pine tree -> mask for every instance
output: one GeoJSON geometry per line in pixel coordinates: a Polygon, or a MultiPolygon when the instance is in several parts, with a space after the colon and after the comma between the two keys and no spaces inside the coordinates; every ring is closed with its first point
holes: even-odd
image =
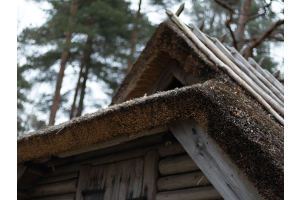
{"type": "MultiPolygon", "coordinates": [[[[130,50],[132,30],[135,20],[135,12],[129,9],[130,3],[122,0],[100,0],[78,1],[78,8],[74,14],[74,24],[70,26],[70,11],[71,1],[47,1],[52,4],[52,9],[48,10],[49,18],[41,27],[25,28],[18,38],[21,45],[25,48],[33,46],[38,49],[33,53],[27,55],[27,60],[28,70],[36,71],[40,73],[31,80],[36,84],[41,83],[54,86],[57,81],[57,72],[54,67],[62,61],[62,56],[64,51],[69,50],[68,61],[65,67],[72,67],[79,69],[78,77],[78,81],[74,88],[73,104],[68,110],[68,106],[65,102],[72,98],[67,97],[73,92],[68,91],[64,94],[60,94],[60,100],[57,107],[62,110],[69,112],[70,117],[77,116],[82,113],[84,106],[84,99],[87,93],[87,83],[89,79],[98,80],[107,85],[108,89],[104,90],[108,95],[112,94],[124,76],[130,50]],[[72,38],[71,42],[66,44],[66,34],[68,30],[72,30],[72,38]],[[48,49],[45,53],[38,53],[41,48],[48,49]],[[87,48],[88,41],[92,41],[90,47],[87,48]],[[77,95],[80,95],[79,104],[77,101],[77,95]],[[89,53],[85,52],[88,48],[89,53]]],[[[142,15],[140,23],[141,29],[137,43],[139,46],[144,44],[145,40],[151,36],[154,28],[145,16],[142,15]]],[[[42,96],[39,105],[41,110],[49,110],[51,106],[51,92],[46,91],[42,96]]]]}

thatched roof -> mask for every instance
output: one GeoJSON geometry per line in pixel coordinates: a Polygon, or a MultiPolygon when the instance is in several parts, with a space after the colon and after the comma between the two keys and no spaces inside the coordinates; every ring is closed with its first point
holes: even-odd
{"type": "Polygon", "coordinates": [[[179,120],[194,118],[217,143],[222,149],[256,186],[261,194],[268,199],[283,198],[283,145],[284,139],[282,126],[247,92],[223,72],[200,51],[195,46],[171,21],[166,21],[159,26],[129,74],[121,85],[113,99],[114,106],[80,117],[59,125],[46,128],[18,138],[18,164],[43,157],[50,156],[70,150],[82,148],[110,139],[118,135],[137,132],[159,125],[179,120]],[[155,82],[150,78],[157,76],[161,62],[168,57],[176,59],[183,65],[186,70],[199,76],[201,83],[142,97],[149,84],[155,82]],[[128,100],[134,97],[141,97],[136,99],[128,100]]]}

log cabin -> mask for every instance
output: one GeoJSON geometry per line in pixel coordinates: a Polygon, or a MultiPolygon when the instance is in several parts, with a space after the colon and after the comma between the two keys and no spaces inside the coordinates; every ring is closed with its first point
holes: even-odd
{"type": "Polygon", "coordinates": [[[255,61],[248,62],[239,57],[239,53],[224,47],[214,38],[210,38],[193,26],[187,27],[195,35],[190,35],[171,15],[170,19],[160,24],[129,72],[113,96],[111,105],[94,113],[73,119],[67,122],[40,130],[18,137],[17,144],[18,150],[17,193],[18,199],[47,200],[143,200],[184,200],[253,199],[283,199],[284,166],[283,157],[283,116],[279,109],[273,107],[272,103],[283,107],[283,102],[280,98],[283,93],[281,86],[274,82],[272,77],[267,77],[257,67],[255,61]],[[243,73],[238,77],[247,76],[241,83],[226,67],[234,64],[243,73]],[[262,102],[257,96],[262,97],[267,94],[271,99],[264,98],[262,102]],[[251,93],[251,88],[259,87],[261,91],[254,89],[256,93],[251,93]],[[247,78],[256,83],[250,87],[247,78]],[[198,44],[204,44],[205,48],[200,48],[198,44]]]}

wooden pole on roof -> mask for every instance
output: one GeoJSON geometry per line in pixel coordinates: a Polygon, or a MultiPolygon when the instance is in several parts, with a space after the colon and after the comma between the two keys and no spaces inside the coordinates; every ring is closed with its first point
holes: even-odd
{"type": "Polygon", "coordinates": [[[185,3],[181,4],[181,5],[176,12],[177,17],[178,16],[182,13],[183,9],[184,11],[185,3]]]}
{"type": "MultiPolygon", "coordinates": [[[[180,19],[169,10],[166,10],[167,15],[178,25],[180,29],[181,29],[189,36],[199,49],[203,52],[215,63],[223,70],[233,79],[240,85],[243,87],[259,101],[282,125],[284,125],[284,121],[282,117],[262,98],[259,94],[242,79],[230,68],[226,65],[220,60],[197,38],[185,24],[180,21],[180,19]]],[[[276,107],[276,108],[279,112],[279,113],[283,115],[283,111],[280,107],[276,107]]],[[[270,101],[276,102],[272,99],[270,101]]]]}
{"type": "Polygon", "coordinates": [[[209,40],[195,25],[192,25],[193,31],[193,32],[208,48],[210,50],[223,62],[228,66],[245,81],[266,101],[279,113],[283,113],[283,102],[279,99],[266,87],[265,87],[263,83],[261,83],[255,75],[243,65],[237,65],[241,68],[238,68],[236,64],[238,64],[236,61],[234,64],[234,60],[231,60],[227,57],[230,57],[230,53],[226,56],[216,47],[214,43],[209,40]]]}
{"type": "MultiPolygon", "coordinates": [[[[268,98],[272,98],[281,106],[282,110],[283,108],[284,103],[265,85],[265,82],[269,82],[259,73],[248,63],[246,63],[250,66],[247,66],[239,60],[232,55],[217,38],[209,37],[215,44],[210,44],[211,46],[214,45],[220,50],[222,54],[229,59],[247,75],[254,81],[254,84],[250,84],[251,86],[257,84],[258,88],[262,90],[259,92],[263,94],[260,95],[268,102],[268,98]]],[[[204,37],[207,36],[201,32],[196,31],[198,30],[193,30],[193,31],[198,38],[207,46],[209,45],[210,41],[205,41],[208,40],[204,37]]],[[[218,52],[214,51],[210,48],[218,57],[222,60],[222,55],[218,52]]],[[[223,63],[227,64],[225,59],[223,63]]]]}

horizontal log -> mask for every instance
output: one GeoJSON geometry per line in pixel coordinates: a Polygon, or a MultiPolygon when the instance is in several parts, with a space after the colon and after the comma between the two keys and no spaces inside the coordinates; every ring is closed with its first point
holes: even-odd
{"type": "Polygon", "coordinates": [[[95,145],[88,147],[80,149],[77,149],[73,150],[58,154],[57,157],[61,157],[62,158],[71,156],[100,149],[102,149],[113,146],[129,141],[145,136],[151,135],[159,133],[168,131],[168,128],[164,125],[159,125],[148,130],[130,134],[125,134],[117,136],[112,139],[108,141],[101,142],[95,145]]]}
{"type": "Polygon", "coordinates": [[[66,164],[67,163],[85,160],[88,159],[102,156],[125,151],[141,147],[149,146],[164,142],[165,138],[172,138],[172,141],[176,141],[176,140],[173,135],[169,132],[170,133],[159,133],[154,135],[142,137],[134,140],[130,141],[114,146],[89,152],[84,153],[69,157],[63,158],[55,158],[51,160],[46,163],[48,167],[66,164]]]}
{"type": "Polygon", "coordinates": [[[73,179],[78,177],[78,172],[73,172],[75,173],[71,173],[57,176],[52,176],[44,178],[43,178],[39,181],[36,183],[38,185],[50,183],[63,181],[66,180],[73,179]]]}
{"type": "Polygon", "coordinates": [[[159,171],[162,176],[174,174],[184,173],[188,172],[197,171],[199,170],[199,168],[187,153],[183,155],[177,156],[171,156],[160,160],[159,165],[159,171]]]}
{"type": "Polygon", "coordinates": [[[29,192],[31,197],[42,197],[47,196],[64,194],[69,193],[74,193],[76,192],[77,182],[79,180],[75,179],[71,179],[71,180],[64,181],[47,184],[41,185],[28,189],[29,192]]]}
{"type": "Polygon", "coordinates": [[[183,174],[175,175],[163,177],[158,179],[157,184],[158,191],[168,191],[173,190],[184,189],[194,187],[203,186],[207,186],[211,185],[210,181],[207,178],[201,171],[196,171],[198,172],[194,172],[183,174]]]}
{"type": "Polygon", "coordinates": [[[121,161],[124,160],[141,157],[145,155],[148,151],[157,149],[159,151],[159,155],[162,157],[184,153],[185,151],[179,142],[172,142],[172,144],[167,146],[166,147],[166,143],[163,143],[155,145],[142,148],[136,149],[131,150],[101,157],[97,158],[89,159],[82,161],[56,167],[54,171],[48,174],[49,175],[58,175],[67,173],[76,172],[80,170],[80,166],[83,164],[99,165],[104,164],[121,161]]]}
{"type": "Polygon", "coordinates": [[[74,200],[76,193],[68,193],[70,194],[66,194],[51,196],[49,197],[35,198],[31,200],[74,200]]]}
{"type": "Polygon", "coordinates": [[[181,190],[170,191],[164,192],[159,192],[156,196],[156,200],[210,200],[223,198],[213,186],[206,186],[204,187],[199,187],[181,190]]]}

